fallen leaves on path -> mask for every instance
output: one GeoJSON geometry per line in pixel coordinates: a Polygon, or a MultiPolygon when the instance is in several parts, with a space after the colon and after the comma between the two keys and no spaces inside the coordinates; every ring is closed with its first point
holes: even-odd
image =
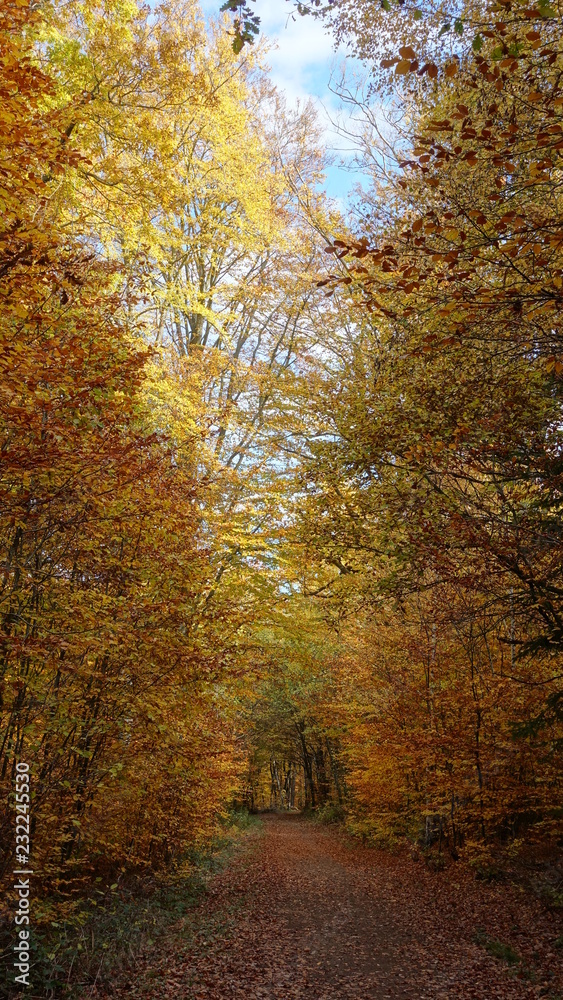
{"type": "Polygon", "coordinates": [[[511,886],[482,886],[461,864],[443,873],[433,873],[405,853],[397,855],[359,846],[356,842],[298,818],[266,818],[264,837],[251,839],[228,868],[215,877],[197,913],[196,932],[187,943],[179,925],[164,949],[149,953],[128,986],[116,986],[109,995],[120,998],[177,998],[183,1000],[397,1000],[530,1000],[537,997],[556,998],[563,982],[561,963],[555,944],[560,931],[555,915],[511,886]],[[519,958],[512,966],[487,950],[487,944],[519,958]]]}

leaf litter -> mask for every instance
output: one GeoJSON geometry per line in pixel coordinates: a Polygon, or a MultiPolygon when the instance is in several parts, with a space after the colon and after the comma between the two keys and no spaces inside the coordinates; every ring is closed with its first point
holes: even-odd
{"type": "Polygon", "coordinates": [[[266,816],[263,833],[248,836],[230,865],[212,878],[207,892],[194,913],[177,924],[164,944],[146,953],[127,983],[117,983],[96,996],[135,1000],[161,997],[182,1000],[481,1000],[529,1000],[537,997],[558,1000],[563,984],[558,915],[514,886],[479,884],[468,866],[459,863],[442,872],[432,871],[406,851],[391,852],[365,846],[333,829],[322,828],[298,816],[266,816]]]}

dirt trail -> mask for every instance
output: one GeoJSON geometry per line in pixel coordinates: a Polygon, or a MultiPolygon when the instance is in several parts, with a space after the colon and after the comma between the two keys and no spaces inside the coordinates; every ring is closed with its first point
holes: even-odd
{"type": "Polygon", "coordinates": [[[112,995],[189,1000],[439,1000],[521,1000],[540,996],[558,1000],[561,984],[556,967],[559,957],[554,944],[559,932],[555,917],[508,886],[487,887],[475,882],[470,873],[454,866],[446,873],[432,873],[405,854],[399,856],[359,846],[348,839],[296,817],[266,817],[263,836],[252,838],[225,871],[215,877],[199,909],[197,934],[183,950],[172,938],[168,950],[148,957],[132,985],[112,995]],[[489,954],[482,944],[488,941],[512,947],[522,960],[513,966],[489,954]]]}

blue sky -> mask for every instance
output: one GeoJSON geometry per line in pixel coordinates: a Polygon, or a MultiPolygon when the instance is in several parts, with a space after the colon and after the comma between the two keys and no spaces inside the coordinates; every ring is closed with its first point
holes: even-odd
{"type": "MultiPolygon", "coordinates": [[[[337,157],[345,162],[351,160],[346,148],[349,144],[336,132],[331,122],[339,118],[343,113],[340,103],[329,88],[331,76],[340,77],[343,68],[356,74],[366,75],[360,63],[348,56],[344,49],[335,52],[333,39],[324,27],[321,21],[309,16],[292,15],[294,5],[286,0],[256,0],[255,9],[260,18],[263,32],[276,46],[268,55],[272,79],[276,86],[286,93],[288,101],[292,103],[312,98],[317,108],[320,120],[324,128],[327,148],[334,150],[337,157]]],[[[328,193],[343,203],[354,184],[359,180],[359,175],[335,164],[327,170],[326,188],[328,193]]],[[[222,0],[200,0],[204,12],[214,17],[219,10],[222,0]]]]}

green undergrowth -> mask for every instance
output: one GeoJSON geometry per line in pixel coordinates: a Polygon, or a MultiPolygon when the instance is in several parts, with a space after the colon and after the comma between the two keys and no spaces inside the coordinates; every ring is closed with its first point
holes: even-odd
{"type": "Polygon", "coordinates": [[[221,822],[220,829],[213,842],[203,849],[191,851],[177,864],[166,872],[124,876],[122,884],[104,885],[100,878],[89,889],[88,897],[80,900],[70,915],[63,919],[57,914],[56,900],[37,901],[31,928],[32,961],[31,986],[23,993],[15,989],[12,950],[15,938],[11,927],[1,929],[1,946],[0,995],[15,1000],[19,997],[73,1000],[89,995],[95,985],[102,986],[123,976],[139,956],[156,945],[171,927],[183,919],[183,933],[188,940],[190,932],[190,914],[205,893],[209,878],[226,866],[243,837],[261,828],[260,820],[244,812],[229,812],[221,822]]]}
{"type": "Polygon", "coordinates": [[[504,962],[510,966],[515,966],[521,963],[521,957],[511,945],[489,937],[483,933],[478,933],[475,939],[478,944],[493,957],[504,962]]]}
{"type": "Polygon", "coordinates": [[[517,974],[521,978],[532,982],[536,980],[534,970],[528,967],[518,952],[509,944],[491,937],[479,927],[474,936],[474,941],[490,955],[497,960],[504,963],[517,974]]]}
{"type": "Polygon", "coordinates": [[[340,803],[330,802],[311,812],[311,818],[315,821],[324,825],[331,825],[343,823],[346,817],[346,813],[344,808],[340,803]]]}

